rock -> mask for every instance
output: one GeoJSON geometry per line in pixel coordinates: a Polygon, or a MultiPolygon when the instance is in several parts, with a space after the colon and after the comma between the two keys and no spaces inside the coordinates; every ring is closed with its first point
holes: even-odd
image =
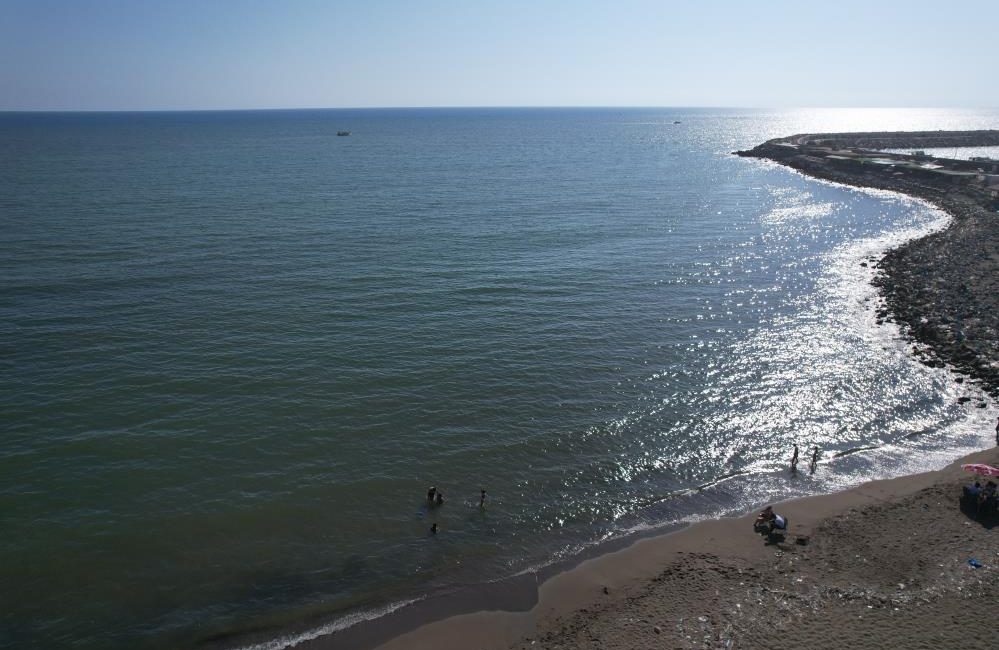
{"type": "MultiPolygon", "coordinates": [[[[999,248],[999,219],[995,219],[995,202],[969,185],[938,174],[909,172],[896,177],[891,169],[877,170],[873,166],[826,158],[833,149],[924,148],[931,142],[978,143],[995,140],[999,143],[999,130],[985,131],[894,133],[808,134],[772,140],[739,155],[770,159],[814,176],[842,183],[894,190],[924,199],[953,216],[952,224],[945,230],[905,244],[887,253],[880,261],[868,260],[881,271],[873,281],[884,301],[877,313],[879,321],[893,320],[907,327],[906,336],[932,349],[934,358],[926,364],[937,368],[949,363],[960,368],[994,397],[999,397],[999,295],[994,278],[999,277],[999,258],[992,253],[999,248]]],[[[961,169],[964,163],[947,163],[954,169],[961,169]]]]}

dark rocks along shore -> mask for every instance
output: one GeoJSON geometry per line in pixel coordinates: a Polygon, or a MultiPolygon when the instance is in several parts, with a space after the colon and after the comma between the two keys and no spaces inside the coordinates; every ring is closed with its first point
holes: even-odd
{"type": "Polygon", "coordinates": [[[815,177],[850,185],[898,191],[924,199],[953,216],[953,223],[943,231],[907,243],[891,251],[877,264],[881,272],[875,282],[887,306],[878,316],[895,319],[918,345],[915,350],[928,365],[948,364],[983,387],[991,396],[999,398],[999,161],[961,161],[931,157],[918,152],[906,155],[886,154],[872,149],[895,149],[999,145],[999,131],[804,134],[772,140],[736,155],[769,159],[815,177]]]}

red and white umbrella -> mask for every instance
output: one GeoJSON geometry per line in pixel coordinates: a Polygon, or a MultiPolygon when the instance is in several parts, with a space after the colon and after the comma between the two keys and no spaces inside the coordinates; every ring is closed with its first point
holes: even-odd
{"type": "Polygon", "coordinates": [[[984,464],[977,463],[973,464],[965,464],[961,466],[964,470],[984,476],[999,477],[999,468],[984,464]]]}

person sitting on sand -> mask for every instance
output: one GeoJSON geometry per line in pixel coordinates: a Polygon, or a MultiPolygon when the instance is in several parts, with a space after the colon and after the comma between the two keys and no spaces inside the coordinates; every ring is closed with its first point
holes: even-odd
{"type": "Polygon", "coordinates": [[[758,516],[754,524],[754,529],[764,531],[769,534],[776,530],[786,530],[787,526],[787,522],[786,518],[774,512],[772,506],[767,506],[758,516]]]}
{"type": "Polygon", "coordinates": [[[765,529],[769,530],[775,515],[772,506],[767,506],[757,517],[754,523],[754,530],[765,529]]]}
{"type": "Polygon", "coordinates": [[[962,494],[960,500],[960,508],[965,511],[974,511],[976,517],[980,509],[980,496],[983,490],[980,482],[977,480],[972,484],[962,486],[962,494]]]}
{"type": "Polygon", "coordinates": [[[973,485],[967,485],[963,486],[963,495],[964,497],[977,500],[981,491],[981,486],[980,482],[976,480],[973,485]]]}

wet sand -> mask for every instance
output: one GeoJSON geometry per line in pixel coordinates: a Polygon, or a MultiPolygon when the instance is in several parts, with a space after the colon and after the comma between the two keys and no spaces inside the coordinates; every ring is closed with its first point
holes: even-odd
{"type": "MultiPolygon", "coordinates": [[[[999,540],[991,529],[994,522],[980,522],[957,507],[960,488],[972,478],[958,466],[966,461],[999,464],[999,448],[975,453],[939,471],[868,483],[839,493],[792,500],[779,505],[776,511],[790,518],[790,532],[783,538],[766,538],[753,532],[753,515],[700,522],[676,532],[645,539],[549,577],[523,576],[489,596],[413,605],[388,618],[298,645],[309,648],[449,649],[522,650],[542,648],[752,648],[805,646],[811,648],[994,648],[996,632],[989,623],[999,596],[999,540]],[[983,563],[981,569],[969,566],[969,558],[983,563]]],[[[901,321],[929,364],[949,363],[994,395],[999,395],[999,216],[979,192],[931,175],[860,166],[823,155],[844,153],[843,147],[926,147],[963,139],[999,138],[999,131],[954,134],[834,134],[806,152],[798,148],[814,135],[774,140],[741,155],[771,159],[817,177],[843,183],[899,191],[931,201],[955,217],[950,229],[892,250],[879,264],[884,274],[877,280],[888,307],[880,316],[901,321]]]]}
{"type": "MultiPolygon", "coordinates": [[[[753,516],[707,521],[589,560],[540,584],[535,606],[526,612],[484,611],[453,616],[404,633],[379,646],[379,650],[473,648],[501,650],[539,648],[752,648],[805,646],[812,648],[994,648],[996,631],[987,622],[999,597],[999,541],[991,530],[992,522],[981,523],[958,508],[960,489],[971,477],[958,466],[965,461],[999,464],[999,448],[974,454],[939,471],[868,483],[840,493],[792,500],[777,508],[790,519],[790,532],[783,540],[763,538],[752,531],[753,516]],[[969,558],[983,563],[982,569],[969,566],[969,558]]],[[[999,138],[999,131],[986,132],[903,134],[840,134],[803,152],[808,135],[776,140],[739,155],[767,158],[825,180],[903,192],[929,201],[955,217],[948,230],[901,246],[881,260],[878,284],[888,307],[880,316],[902,322],[927,364],[949,363],[995,396],[999,393],[999,219],[987,194],[958,182],[901,167],[874,167],[823,156],[844,153],[843,147],[925,147],[999,138]]],[[[331,637],[316,647],[338,647],[331,637]]]]}
{"type": "MultiPolygon", "coordinates": [[[[525,613],[485,612],[462,615],[425,625],[381,645],[380,650],[463,648],[526,650],[530,648],[761,648],[765,647],[856,648],[995,648],[995,632],[989,622],[999,597],[999,541],[990,522],[981,523],[958,508],[958,495],[971,476],[959,468],[961,462],[999,463],[999,448],[976,453],[939,471],[868,483],[840,493],[798,499],[778,505],[776,511],[789,517],[789,533],[782,539],[769,539],[752,531],[754,515],[701,522],[674,533],[640,541],[625,549],[590,560],[541,584],[536,607],[525,613]],[[972,568],[967,560],[977,559],[984,567],[972,568]]],[[[333,636],[315,647],[338,648],[333,636]]]]}

